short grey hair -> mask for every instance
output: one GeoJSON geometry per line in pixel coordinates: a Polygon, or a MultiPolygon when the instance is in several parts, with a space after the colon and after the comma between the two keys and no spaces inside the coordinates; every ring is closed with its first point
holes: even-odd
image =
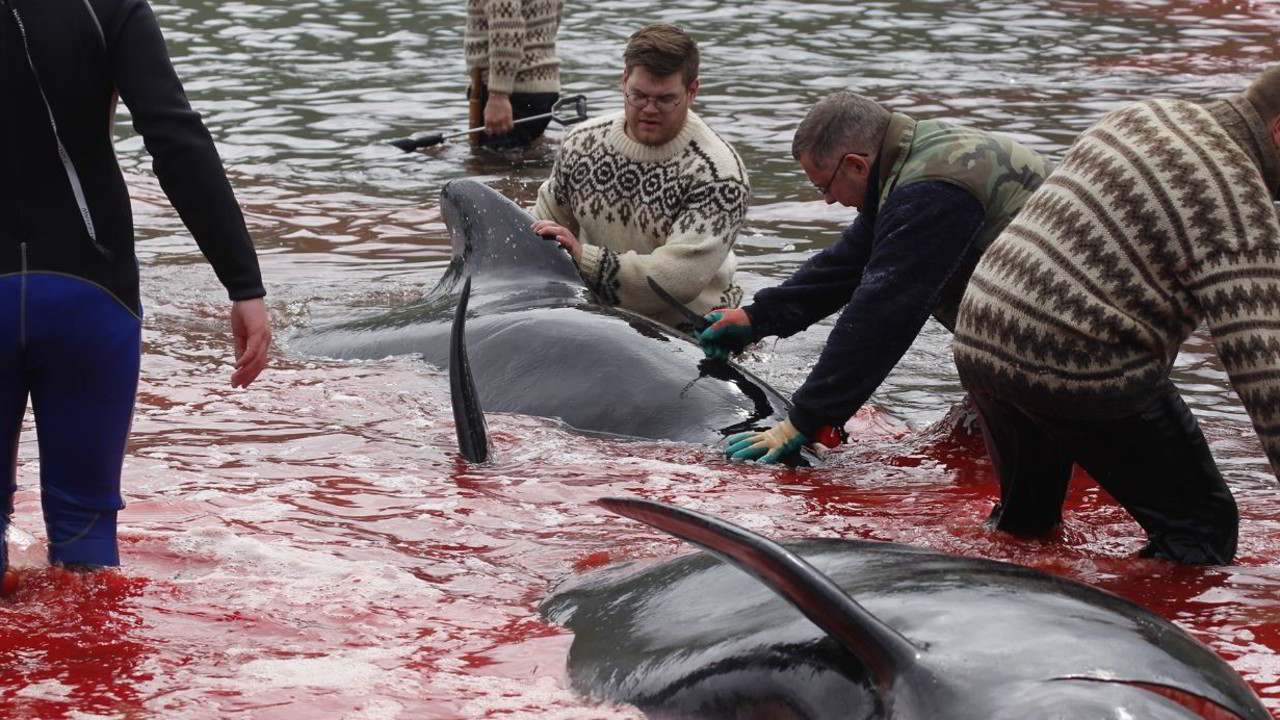
{"type": "Polygon", "coordinates": [[[849,91],[837,91],[824,98],[812,107],[795,132],[792,147],[793,157],[798,160],[805,155],[822,164],[838,153],[863,153],[870,156],[877,154],[891,116],[889,111],[875,101],[849,91]]]}
{"type": "Polygon", "coordinates": [[[1244,94],[1254,107],[1264,122],[1269,124],[1280,112],[1280,63],[1271,66],[1259,75],[1251,84],[1244,94]]]}

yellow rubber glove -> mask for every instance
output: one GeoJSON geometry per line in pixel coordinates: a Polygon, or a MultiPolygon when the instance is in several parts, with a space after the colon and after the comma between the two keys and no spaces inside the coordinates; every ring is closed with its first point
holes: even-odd
{"type": "Polygon", "coordinates": [[[728,438],[729,446],[725,454],[732,460],[755,460],[760,463],[772,463],[812,441],[798,431],[788,418],[768,430],[760,432],[739,433],[728,438]]]}

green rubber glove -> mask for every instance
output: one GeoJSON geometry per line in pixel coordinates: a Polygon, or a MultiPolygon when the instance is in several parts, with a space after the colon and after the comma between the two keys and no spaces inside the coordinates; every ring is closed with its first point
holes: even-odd
{"type": "Polygon", "coordinates": [[[739,353],[756,339],[749,315],[741,309],[731,308],[710,312],[704,317],[711,325],[695,335],[707,358],[726,360],[731,353],[739,353]]]}
{"type": "Polygon", "coordinates": [[[726,452],[727,457],[734,460],[755,460],[760,463],[772,463],[807,444],[812,441],[797,430],[790,420],[786,419],[770,429],[762,432],[749,432],[736,434],[728,438],[729,447],[726,452]]]}

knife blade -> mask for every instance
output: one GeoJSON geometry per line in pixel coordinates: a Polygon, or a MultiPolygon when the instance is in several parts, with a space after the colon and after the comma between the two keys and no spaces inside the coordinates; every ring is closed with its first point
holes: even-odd
{"type": "Polygon", "coordinates": [[[651,276],[646,276],[647,282],[656,295],[678,313],[686,321],[691,324],[695,332],[699,332],[710,326],[709,322],[701,315],[693,311],[671,295],[656,281],[651,276]]]}

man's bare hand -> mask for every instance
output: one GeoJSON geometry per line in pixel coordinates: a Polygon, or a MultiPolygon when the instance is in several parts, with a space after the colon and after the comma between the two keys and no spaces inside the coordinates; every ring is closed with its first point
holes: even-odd
{"type": "Polygon", "coordinates": [[[581,244],[570,231],[554,222],[546,220],[541,220],[534,223],[532,229],[539,236],[555,239],[570,255],[576,265],[581,263],[581,244]]]}
{"type": "Polygon", "coordinates": [[[263,298],[254,299],[234,301],[231,313],[231,327],[234,339],[235,367],[232,376],[232,387],[246,387],[253,382],[267,364],[271,339],[271,332],[263,298]]]}
{"type": "Polygon", "coordinates": [[[502,93],[494,93],[490,92],[484,111],[485,130],[488,134],[496,136],[504,135],[510,132],[514,126],[512,108],[509,95],[502,93]]]}

